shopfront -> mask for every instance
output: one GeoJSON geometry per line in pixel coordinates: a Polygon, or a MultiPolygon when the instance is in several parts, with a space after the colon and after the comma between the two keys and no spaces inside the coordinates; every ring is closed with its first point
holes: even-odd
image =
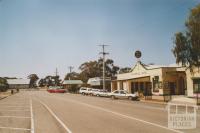
{"type": "Polygon", "coordinates": [[[112,91],[121,89],[126,90],[130,93],[133,93],[138,92],[139,94],[146,95],[152,95],[150,94],[157,95],[162,95],[166,94],[177,95],[183,95],[185,94],[186,86],[186,79],[185,72],[184,70],[180,70],[176,69],[179,67],[166,66],[148,65],[143,64],[139,60],[129,73],[119,74],[117,76],[117,80],[113,81],[111,85],[112,91]]]}
{"type": "Polygon", "coordinates": [[[200,98],[200,68],[194,68],[192,73],[189,68],[188,70],[187,68],[186,72],[187,78],[187,89],[188,87],[187,92],[189,97],[196,97],[198,93],[200,98]]]}

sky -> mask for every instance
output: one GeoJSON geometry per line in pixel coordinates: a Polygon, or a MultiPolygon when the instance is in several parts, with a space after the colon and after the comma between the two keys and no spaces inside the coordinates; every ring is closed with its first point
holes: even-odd
{"type": "Polygon", "coordinates": [[[184,23],[188,16],[191,9],[200,3],[200,0],[0,0],[0,77],[8,76],[12,77],[25,78],[32,73],[36,73],[41,79],[48,75],[54,75],[57,67],[59,74],[63,79],[64,75],[69,72],[68,66],[74,66],[73,70],[79,72],[78,67],[83,63],[87,61],[96,60],[100,58],[101,47],[97,46],[101,44],[109,45],[105,51],[111,53],[106,57],[113,59],[116,65],[123,67],[133,67],[136,62],[136,58],[134,56],[134,52],[139,49],[142,53],[141,61],[147,64],[152,63],[162,65],[166,65],[175,63],[175,59],[171,51],[174,45],[173,42],[174,34],[179,31],[185,31],[184,23]]]}

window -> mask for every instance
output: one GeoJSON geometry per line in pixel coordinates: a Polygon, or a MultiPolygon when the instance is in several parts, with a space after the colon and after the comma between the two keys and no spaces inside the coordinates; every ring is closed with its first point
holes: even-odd
{"type": "Polygon", "coordinates": [[[126,92],[122,91],[121,90],[120,94],[126,94],[126,92]]]}
{"type": "Polygon", "coordinates": [[[153,79],[153,92],[159,92],[159,89],[163,88],[162,87],[162,82],[159,82],[159,76],[155,76],[153,79]]]}
{"type": "Polygon", "coordinates": [[[200,93],[200,78],[198,79],[193,79],[193,88],[194,90],[193,89],[194,93],[200,93]]]}
{"type": "Polygon", "coordinates": [[[114,93],[119,93],[119,91],[115,91],[114,93]]]}

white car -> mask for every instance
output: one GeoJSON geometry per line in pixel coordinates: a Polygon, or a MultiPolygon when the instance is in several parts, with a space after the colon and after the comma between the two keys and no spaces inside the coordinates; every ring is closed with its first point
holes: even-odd
{"type": "Polygon", "coordinates": [[[100,91],[100,89],[98,89],[90,88],[89,93],[88,91],[88,95],[94,96],[96,92],[100,91]]]}
{"type": "Polygon", "coordinates": [[[94,94],[94,96],[103,97],[107,97],[108,95],[108,91],[106,90],[101,90],[94,92],[93,96],[94,94]]]}
{"type": "Polygon", "coordinates": [[[122,99],[137,100],[138,100],[138,95],[136,94],[131,94],[124,90],[116,90],[110,93],[108,93],[108,97],[109,96],[113,99],[119,99],[117,98],[122,99]]]}
{"type": "Polygon", "coordinates": [[[79,91],[80,94],[87,95],[90,93],[91,89],[92,88],[81,87],[79,91]]]}

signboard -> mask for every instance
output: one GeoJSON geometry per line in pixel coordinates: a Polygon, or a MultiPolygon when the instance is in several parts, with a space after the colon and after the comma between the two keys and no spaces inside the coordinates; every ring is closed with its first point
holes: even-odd
{"type": "Polygon", "coordinates": [[[140,52],[139,50],[135,52],[135,56],[136,58],[140,58],[142,55],[141,50],[140,52]]]}

